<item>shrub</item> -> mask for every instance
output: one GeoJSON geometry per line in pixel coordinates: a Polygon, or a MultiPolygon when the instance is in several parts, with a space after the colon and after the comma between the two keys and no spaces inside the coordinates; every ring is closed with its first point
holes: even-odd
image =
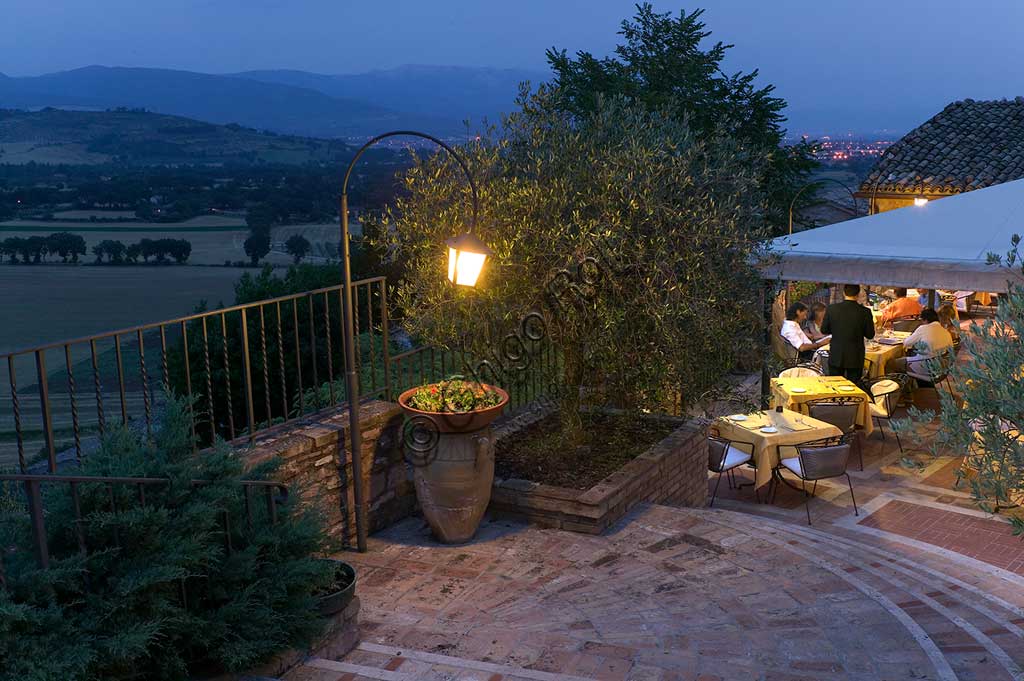
{"type": "Polygon", "coordinates": [[[149,442],[126,430],[112,432],[82,466],[83,475],[158,477],[170,480],[166,486],[148,487],[145,507],[139,504],[135,487],[116,486],[118,512],[112,513],[106,485],[79,484],[80,501],[89,552],[84,557],[78,552],[72,504],[66,486],[48,485],[44,505],[53,566],[45,571],[36,566],[30,549],[27,519],[3,523],[2,545],[19,547],[6,561],[8,590],[0,592],[0,668],[13,679],[182,679],[197,673],[244,670],[284,649],[309,642],[321,629],[314,593],[331,582],[332,571],[314,556],[328,549],[325,534],[316,519],[287,502],[279,507],[277,524],[270,524],[264,504],[253,504],[254,520],[248,527],[240,480],[266,476],[267,469],[244,474],[239,460],[223,445],[201,454],[193,454],[186,404],[170,398],[163,428],[149,442]],[[190,480],[207,480],[209,484],[193,487],[190,480]]]}
{"type": "MultiPolygon", "coordinates": [[[[1024,424],[1024,288],[1011,284],[1007,293],[1001,294],[995,317],[982,323],[972,322],[970,333],[962,334],[962,352],[948,374],[956,396],[940,390],[942,409],[939,415],[940,428],[929,427],[936,414],[912,409],[908,419],[893,424],[917,448],[933,456],[966,454],[965,466],[958,470],[958,477],[965,477],[975,502],[986,512],[994,513],[1024,502],[1024,440],[1020,437],[1024,424]]],[[[1019,251],[1021,240],[1016,235],[1004,261],[1007,266],[1021,269],[1017,275],[1024,275],[1024,262],[1019,251]]],[[[1024,518],[1016,513],[1009,518],[1016,534],[1024,534],[1024,518]]],[[[994,264],[1004,259],[990,253],[989,258],[994,264]]],[[[908,458],[906,465],[922,465],[908,458]]]]}

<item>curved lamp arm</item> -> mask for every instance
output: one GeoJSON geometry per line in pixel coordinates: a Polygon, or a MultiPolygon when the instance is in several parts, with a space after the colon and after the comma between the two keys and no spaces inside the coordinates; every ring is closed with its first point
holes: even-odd
{"type": "Polygon", "coordinates": [[[832,178],[823,178],[809,183],[803,186],[794,196],[789,206],[789,234],[792,235],[793,231],[793,213],[796,202],[800,195],[806,190],[812,187],[819,185],[824,182],[831,182],[837,184],[845,189],[850,194],[854,209],[854,216],[857,217],[858,208],[858,204],[854,193],[847,184],[832,178]]]}
{"type": "Polygon", "coordinates": [[[364,152],[377,143],[387,138],[399,136],[410,136],[425,139],[434,143],[450,154],[456,161],[464,173],[470,186],[472,197],[472,214],[470,226],[470,232],[477,224],[479,202],[477,187],[465,161],[452,147],[440,139],[431,135],[417,131],[403,130],[398,130],[377,135],[365,143],[355,154],[349,164],[345,173],[342,188],[342,196],[347,198],[347,187],[353,168],[364,152]]]}
{"type": "MultiPolygon", "coordinates": [[[[401,130],[385,133],[372,138],[359,148],[346,169],[342,189],[340,213],[341,232],[340,239],[343,283],[342,290],[342,309],[346,374],[346,390],[348,401],[350,452],[355,453],[352,457],[354,492],[357,548],[361,552],[367,551],[367,520],[368,510],[366,505],[362,461],[361,426],[359,419],[360,410],[357,362],[354,349],[357,330],[353,324],[354,319],[348,222],[348,209],[347,188],[354,166],[366,150],[381,140],[396,136],[411,136],[429,140],[445,150],[455,159],[467,177],[472,193],[472,215],[469,233],[476,224],[478,212],[478,195],[476,186],[465,162],[453,148],[438,138],[421,132],[401,130]]],[[[386,337],[384,341],[385,352],[389,341],[386,337]]],[[[388,360],[385,354],[385,367],[388,360]]]]}

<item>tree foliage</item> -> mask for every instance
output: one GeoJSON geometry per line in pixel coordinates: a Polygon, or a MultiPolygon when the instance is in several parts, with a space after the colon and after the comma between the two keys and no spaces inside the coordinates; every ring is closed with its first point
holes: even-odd
{"type": "Polygon", "coordinates": [[[270,231],[259,229],[254,231],[246,239],[243,244],[245,253],[250,259],[252,265],[255,266],[271,251],[271,240],[270,231]]]}
{"type": "MultiPolygon", "coordinates": [[[[405,263],[407,275],[398,288],[397,303],[404,309],[406,329],[443,348],[466,347],[477,357],[503,355],[502,342],[534,310],[543,315],[546,340],[556,347],[563,415],[568,433],[579,424],[579,396],[584,389],[628,408],[660,408],[669,390],[680,389],[685,402],[692,403],[717,386],[743,346],[756,343],[758,275],[749,262],[761,242],[758,172],[767,159],[728,137],[694,132],[675,116],[621,98],[597,99],[591,113],[570,114],[561,106],[562,94],[543,86],[536,95],[521,97],[520,110],[509,117],[503,140],[485,139],[463,150],[480,187],[482,214],[478,234],[496,253],[478,290],[454,289],[447,280],[445,241],[465,218],[466,186],[450,160],[439,156],[419,160],[405,176],[406,195],[385,218],[395,227],[378,232],[405,263]]],[[[497,382],[515,381],[514,372],[506,372],[497,382]]]]}
{"type": "Polygon", "coordinates": [[[312,247],[309,241],[305,237],[300,234],[294,234],[285,241],[285,249],[287,253],[293,256],[294,264],[299,264],[309,253],[312,247]]]}
{"type": "MultiPolygon", "coordinates": [[[[936,414],[912,410],[908,419],[896,424],[899,431],[907,433],[922,450],[936,456],[966,454],[964,465],[957,473],[961,481],[966,481],[975,500],[983,510],[993,513],[1008,507],[1024,504],[1024,336],[1024,290],[1018,281],[1010,284],[1008,293],[1001,295],[994,318],[972,322],[969,333],[963,334],[960,357],[948,374],[956,395],[941,392],[940,428],[917,429],[918,425],[932,423],[936,414]]],[[[1002,263],[1024,274],[1024,261],[1019,250],[1021,241],[1016,235],[1010,250],[1002,257],[991,253],[989,259],[994,264],[1002,263]]],[[[1018,535],[1024,533],[1024,520],[1018,515],[1010,518],[1018,535]]]]}
{"type": "Polygon", "coordinates": [[[0,664],[4,677],[45,680],[92,679],[185,679],[202,672],[245,669],[286,648],[307,643],[323,626],[316,610],[315,589],[330,583],[330,570],[314,556],[329,548],[319,521],[289,503],[279,508],[277,524],[270,523],[262,504],[253,504],[256,515],[249,529],[239,481],[265,476],[266,470],[244,474],[240,460],[225,446],[194,455],[185,403],[172,399],[161,429],[149,443],[126,429],[107,436],[100,449],[83,461],[81,474],[168,478],[169,485],[146,489],[146,505],[140,505],[134,487],[114,486],[118,511],[112,513],[106,485],[80,484],[79,499],[89,551],[86,556],[79,554],[73,505],[66,488],[48,484],[45,500],[52,569],[36,568],[26,519],[19,515],[0,525],[4,547],[17,546],[5,556],[8,589],[0,591],[0,664]],[[232,552],[225,551],[225,517],[229,522],[232,552]],[[190,480],[207,480],[211,483],[195,488],[190,480]]]}
{"type": "MultiPolygon", "coordinates": [[[[778,234],[787,224],[789,202],[807,181],[809,172],[818,165],[813,156],[815,145],[805,141],[784,146],[785,101],[774,95],[774,85],[758,86],[758,70],[725,74],[721,64],[731,46],[720,42],[702,47],[711,35],[702,20],[703,9],[677,15],[655,12],[649,2],[638,5],[634,18],[622,22],[620,33],[624,42],[616,47],[614,56],[598,58],[583,50],[570,57],[566,50],[550,49],[547,54],[560,94],[561,107],[578,116],[594,111],[600,98],[619,94],[652,110],[666,111],[699,135],[724,135],[768,157],[759,174],[759,184],[766,197],[766,218],[778,234]]],[[[813,189],[802,194],[802,205],[813,202],[813,189]]]]}

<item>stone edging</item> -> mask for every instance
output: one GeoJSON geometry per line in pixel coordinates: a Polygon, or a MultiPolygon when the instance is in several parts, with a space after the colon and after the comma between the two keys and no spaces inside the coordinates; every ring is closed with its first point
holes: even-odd
{"type": "MultiPolygon", "coordinates": [[[[516,479],[495,480],[489,509],[492,514],[523,520],[541,525],[589,534],[600,534],[641,502],[688,506],[705,506],[707,497],[707,448],[705,427],[695,420],[684,422],[664,439],[588,490],[576,490],[516,479]]],[[[525,414],[523,420],[515,419],[495,430],[496,438],[510,437],[549,414],[551,410],[541,410],[536,413],[525,414]]]]}

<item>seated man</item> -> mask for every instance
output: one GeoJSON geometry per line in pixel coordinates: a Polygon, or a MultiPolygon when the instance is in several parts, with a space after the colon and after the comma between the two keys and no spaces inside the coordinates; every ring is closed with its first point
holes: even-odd
{"type": "Polygon", "coordinates": [[[881,316],[880,323],[883,326],[892,322],[893,320],[905,317],[913,317],[919,315],[922,310],[922,306],[919,301],[908,297],[908,292],[906,288],[895,288],[896,299],[886,306],[881,316]]]}
{"type": "Polygon", "coordinates": [[[801,326],[807,320],[808,310],[806,305],[800,302],[795,302],[787,309],[786,318],[779,333],[788,343],[797,350],[799,359],[804,362],[813,359],[815,350],[827,344],[831,337],[825,336],[815,342],[809,339],[801,326]]]}
{"type": "MultiPolygon", "coordinates": [[[[952,347],[953,341],[951,334],[943,327],[935,310],[931,308],[927,308],[921,312],[920,317],[924,323],[904,340],[903,345],[909,356],[917,350],[917,356],[926,358],[937,356],[952,347]]],[[[900,373],[907,373],[908,357],[892,359],[887,365],[889,371],[900,373]]]]}

